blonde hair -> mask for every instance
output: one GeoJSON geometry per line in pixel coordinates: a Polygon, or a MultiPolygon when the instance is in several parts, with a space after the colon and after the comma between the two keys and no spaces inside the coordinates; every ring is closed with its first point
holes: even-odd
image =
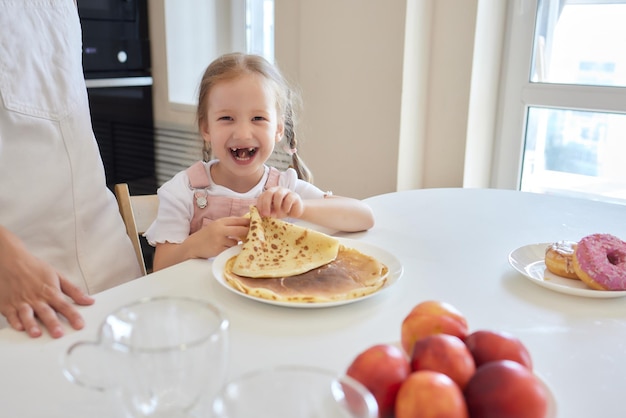
{"type": "MultiPolygon", "coordinates": [[[[298,178],[308,181],[312,179],[311,173],[297,153],[297,143],[295,129],[295,103],[298,97],[278,69],[261,56],[241,53],[230,53],[221,56],[212,62],[204,72],[199,88],[197,112],[196,116],[198,128],[201,132],[205,124],[208,112],[208,97],[211,90],[219,82],[231,80],[246,74],[254,73],[262,76],[270,82],[276,94],[277,111],[284,123],[284,135],[281,141],[285,141],[288,152],[291,156],[292,162],[291,166],[297,172],[298,178]]],[[[203,159],[208,162],[213,156],[209,144],[205,142],[203,149],[203,159]]]]}

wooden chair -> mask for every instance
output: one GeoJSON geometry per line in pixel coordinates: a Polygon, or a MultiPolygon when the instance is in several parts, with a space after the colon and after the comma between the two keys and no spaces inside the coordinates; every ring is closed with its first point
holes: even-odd
{"type": "Polygon", "coordinates": [[[139,236],[145,232],[157,216],[158,206],[158,198],[156,194],[150,195],[141,195],[131,196],[128,187],[126,183],[115,184],[114,190],[118,204],[120,213],[125,224],[127,233],[133,244],[137,258],[142,270],[143,276],[147,273],[139,236]]]}

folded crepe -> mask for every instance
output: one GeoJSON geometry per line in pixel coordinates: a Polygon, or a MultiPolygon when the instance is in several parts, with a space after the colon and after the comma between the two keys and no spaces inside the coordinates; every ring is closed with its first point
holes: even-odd
{"type": "Polygon", "coordinates": [[[339,241],[335,238],[319,232],[277,219],[266,217],[261,217],[256,207],[251,205],[250,214],[250,225],[248,234],[232,266],[232,272],[239,276],[255,278],[265,278],[291,276],[303,273],[329,263],[336,258],[339,250],[339,241]]]}
{"type": "Polygon", "coordinates": [[[319,232],[276,219],[260,217],[256,207],[251,207],[250,216],[250,229],[239,254],[227,260],[224,270],[224,278],[229,285],[240,292],[260,298],[283,302],[315,303],[336,301],[359,298],[379,290],[385,284],[388,273],[388,267],[373,257],[364,254],[353,248],[346,248],[335,238],[319,232]]]}

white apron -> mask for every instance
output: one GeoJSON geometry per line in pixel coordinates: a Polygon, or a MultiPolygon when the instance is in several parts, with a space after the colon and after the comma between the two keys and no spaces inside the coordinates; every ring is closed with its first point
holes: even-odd
{"type": "Polygon", "coordinates": [[[46,261],[90,295],[140,276],[140,269],[117,208],[115,197],[106,187],[103,167],[91,126],[86,88],[82,72],[81,53],[81,31],[76,7],[73,0],[0,0],[0,158],[0,223],[19,236],[31,252],[46,261]]]}

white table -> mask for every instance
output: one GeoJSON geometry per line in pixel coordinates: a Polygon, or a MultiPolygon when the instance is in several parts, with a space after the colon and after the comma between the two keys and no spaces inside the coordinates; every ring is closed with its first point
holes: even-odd
{"type": "Polygon", "coordinates": [[[426,189],[382,195],[366,199],[376,213],[376,225],[371,231],[343,236],[358,239],[383,247],[397,256],[404,266],[404,275],[396,284],[370,299],[342,306],[319,309],[294,309],[265,304],[242,297],[222,287],[212,278],[210,261],[192,260],[96,295],[96,305],[80,309],[88,325],[81,331],[68,331],[63,339],[53,340],[46,336],[35,340],[9,329],[0,330],[0,410],[3,417],[62,417],[113,416],[112,408],[103,394],[80,388],[66,381],[60,370],[61,355],[74,341],[95,339],[98,326],[106,313],[130,301],[152,295],[183,295],[209,299],[223,308],[231,322],[231,354],[230,377],[265,366],[297,363],[324,367],[341,372],[359,352],[374,344],[399,340],[401,321],[411,308],[422,300],[435,299],[452,303],[466,315],[471,329],[491,329],[512,332],[527,345],[533,357],[536,372],[548,382],[557,400],[559,418],[624,417],[623,390],[626,386],[626,298],[597,299],[562,294],[537,285],[515,271],[508,263],[509,252],[523,245],[567,239],[576,240],[591,233],[606,232],[626,239],[626,206],[501,190],[461,189],[426,189]]]}

